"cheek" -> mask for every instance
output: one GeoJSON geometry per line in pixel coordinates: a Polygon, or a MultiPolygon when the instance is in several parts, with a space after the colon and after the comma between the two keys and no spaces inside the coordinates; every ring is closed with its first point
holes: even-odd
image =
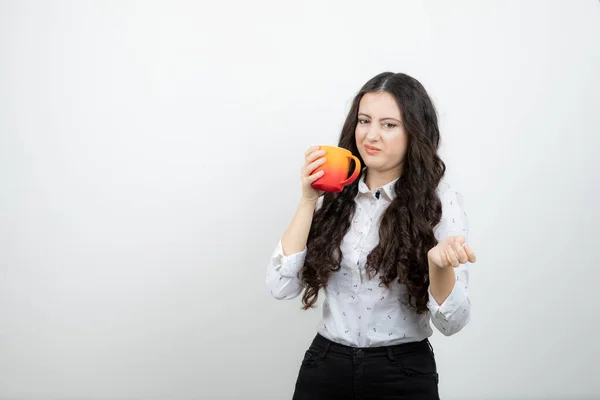
{"type": "Polygon", "coordinates": [[[406,151],[408,140],[407,135],[401,134],[390,137],[386,144],[386,148],[390,150],[393,155],[398,156],[398,155],[403,156],[406,151]]]}
{"type": "Polygon", "coordinates": [[[357,126],[355,130],[355,137],[357,142],[360,143],[363,141],[366,136],[367,132],[367,130],[362,126],[357,126]]]}

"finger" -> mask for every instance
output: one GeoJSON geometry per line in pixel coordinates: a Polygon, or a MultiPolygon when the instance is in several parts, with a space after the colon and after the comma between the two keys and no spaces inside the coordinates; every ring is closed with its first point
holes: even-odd
{"type": "Polygon", "coordinates": [[[463,246],[455,242],[453,245],[454,249],[454,251],[460,264],[465,264],[468,260],[468,258],[463,246]]]}
{"type": "Polygon", "coordinates": [[[318,150],[309,154],[306,158],[306,164],[308,164],[312,162],[318,158],[323,156],[326,154],[325,150],[318,150]]]}
{"type": "Polygon", "coordinates": [[[453,248],[449,247],[448,248],[448,258],[452,267],[458,267],[460,264],[457,258],[453,248]]]}
{"type": "Polygon", "coordinates": [[[322,170],[310,175],[306,178],[309,183],[312,183],[324,175],[324,171],[322,170]]]}
{"type": "Polygon", "coordinates": [[[322,157],[314,161],[307,165],[304,169],[304,175],[307,176],[311,175],[314,170],[325,163],[326,162],[326,158],[322,157]]]}
{"type": "Polygon", "coordinates": [[[305,154],[305,158],[308,157],[309,154],[319,149],[321,147],[319,146],[311,146],[310,148],[306,150],[305,154]]]}
{"type": "Polygon", "coordinates": [[[470,263],[474,263],[476,262],[476,258],[475,254],[469,246],[468,245],[464,247],[468,260],[470,263]]]}
{"type": "Polygon", "coordinates": [[[466,243],[466,238],[463,236],[454,236],[452,241],[462,246],[463,245],[466,243]]]}
{"type": "Polygon", "coordinates": [[[443,254],[446,261],[446,265],[444,265],[444,267],[448,267],[452,266],[452,259],[450,255],[450,252],[448,247],[445,247],[443,251],[443,254]]]}

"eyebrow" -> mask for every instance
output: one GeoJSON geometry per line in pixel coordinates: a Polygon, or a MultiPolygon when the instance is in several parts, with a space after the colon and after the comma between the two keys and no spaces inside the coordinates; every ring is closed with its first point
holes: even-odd
{"type": "MultiPolygon", "coordinates": [[[[381,118],[380,121],[387,120],[393,120],[398,122],[400,123],[402,122],[398,119],[390,117],[384,117],[386,118],[381,118]]],[[[372,119],[372,117],[365,113],[362,112],[358,113],[358,116],[362,115],[370,119],[372,119]]]]}

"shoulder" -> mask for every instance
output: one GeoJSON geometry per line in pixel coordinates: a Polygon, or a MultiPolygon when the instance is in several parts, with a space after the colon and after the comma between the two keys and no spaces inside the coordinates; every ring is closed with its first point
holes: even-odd
{"type": "Polygon", "coordinates": [[[444,209],[449,208],[453,208],[457,207],[462,208],[463,206],[463,200],[462,196],[460,192],[457,188],[446,181],[441,181],[436,190],[436,191],[442,203],[442,206],[444,209]]]}
{"type": "Polygon", "coordinates": [[[464,208],[462,195],[456,187],[447,182],[443,182],[438,185],[437,192],[442,205],[442,216],[440,221],[435,230],[438,240],[445,236],[456,235],[466,235],[468,223],[467,220],[467,215],[464,208]]]}

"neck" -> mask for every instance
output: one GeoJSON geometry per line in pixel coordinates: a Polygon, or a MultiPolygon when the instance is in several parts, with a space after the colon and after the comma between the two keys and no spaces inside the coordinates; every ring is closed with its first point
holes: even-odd
{"type": "Polygon", "coordinates": [[[401,169],[395,169],[384,171],[378,171],[367,169],[367,175],[365,181],[366,184],[371,191],[388,183],[393,181],[398,178],[401,174],[401,169]]]}

